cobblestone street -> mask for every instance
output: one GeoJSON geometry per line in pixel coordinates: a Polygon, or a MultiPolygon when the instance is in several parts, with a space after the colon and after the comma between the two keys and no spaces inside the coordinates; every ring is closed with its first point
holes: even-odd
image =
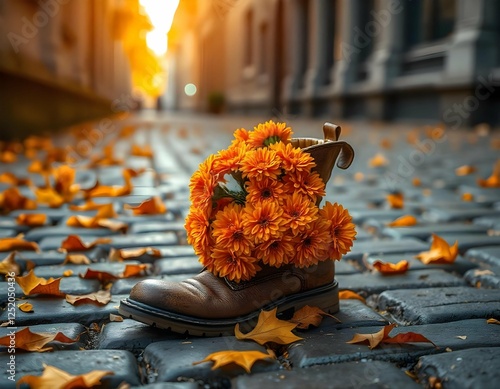
{"type": "MultiPolygon", "coordinates": [[[[32,269],[36,277],[61,277],[60,291],[69,295],[85,295],[109,288],[112,300],[103,305],[87,303],[73,305],[63,298],[33,294],[26,297],[16,281],[14,318],[11,314],[7,277],[1,284],[0,337],[28,326],[32,332],[58,332],[78,341],[73,343],[49,342],[54,350],[41,353],[16,350],[15,380],[27,375],[41,375],[46,363],[76,375],[95,370],[110,370],[115,374],[102,377],[103,387],[186,388],[306,388],[497,388],[500,381],[500,325],[487,323],[487,319],[500,319],[500,186],[490,188],[477,185],[478,179],[490,178],[499,159],[500,133],[481,125],[469,131],[405,125],[358,122],[335,123],[342,126],[341,138],[351,144],[356,154],[353,164],[345,171],[334,168],[324,201],[337,202],[349,210],[357,227],[357,238],[351,251],[335,267],[340,290],[351,290],[365,299],[341,299],[337,320],[326,316],[318,328],[295,332],[304,339],[288,346],[277,360],[256,362],[250,375],[238,366],[212,370],[212,363],[192,364],[220,350],[262,350],[266,348],[228,336],[203,338],[174,334],[125,318],[117,319],[120,300],[127,297],[134,284],[145,278],[181,280],[200,272],[201,265],[185,238],[184,221],[189,209],[189,178],[208,155],[228,146],[235,128],[251,128],[268,117],[203,116],[145,112],[114,121],[114,131],[105,131],[98,121],[93,132],[67,131],[51,139],[56,146],[69,148],[76,171],[75,182],[84,190],[99,185],[123,187],[123,168],[134,169],[131,194],[93,198],[99,204],[112,203],[116,216],[111,219],[125,224],[125,229],[71,227],[66,224],[75,215],[95,216],[96,212],[70,209],[69,204],[51,208],[38,205],[38,209],[18,209],[0,215],[0,241],[22,233],[26,241],[38,243],[39,251],[18,250],[14,256],[24,276],[32,269]],[[371,350],[366,344],[346,344],[357,333],[375,333],[390,322],[398,325],[390,335],[411,331],[421,334],[435,343],[384,344],[371,350]],[[414,256],[429,249],[433,233],[451,244],[458,240],[459,257],[451,264],[425,264],[414,256]],[[90,260],[90,264],[67,263],[61,244],[71,235],[78,235],[87,244],[107,237],[83,252],[90,260]],[[129,208],[158,195],[168,211],[157,215],[134,215],[129,208]],[[377,259],[394,264],[406,259],[411,267],[403,274],[383,275],[372,268],[377,259]],[[158,248],[159,256],[147,251],[126,261],[114,261],[118,249],[158,248]],[[43,213],[48,216],[43,226],[34,227],[18,224],[19,214],[43,213]],[[391,227],[387,224],[404,215],[413,215],[418,222],[413,226],[391,227]],[[146,265],[136,276],[121,278],[127,264],[146,265]],[[116,277],[82,278],[89,269],[110,273],[116,277]],[[388,194],[400,193],[404,201],[401,208],[389,203],[388,194]],[[98,158],[113,158],[124,163],[99,163],[98,158]],[[33,308],[25,313],[18,306],[28,301],[33,308]],[[150,147],[151,155],[130,152],[134,147],[143,151],[150,147]]],[[[44,160],[43,149],[33,159],[21,152],[15,162],[0,164],[0,174],[11,173],[18,178],[30,178],[32,185],[16,185],[23,196],[35,200],[33,186],[41,187],[46,183],[40,174],[27,172],[35,159],[44,160]]],[[[295,136],[322,137],[323,120],[277,117],[291,126],[295,136]]],[[[17,384],[9,379],[10,352],[4,346],[0,353],[0,388],[14,388],[17,384]]],[[[5,179],[0,184],[0,193],[14,186],[5,179]]],[[[0,256],[1,261],[12,252],[7,248],[0,256]]],[[[73,204],[84,204],[83,199],[74,199],[73,204]]]]}

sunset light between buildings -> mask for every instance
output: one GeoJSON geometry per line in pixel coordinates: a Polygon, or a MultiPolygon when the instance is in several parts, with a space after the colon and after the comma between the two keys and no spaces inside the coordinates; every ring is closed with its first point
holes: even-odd
{"type": "Polygon", "coordinates": [[[163,56],[167,51],[168,42],[167,39],[167,34],[171,26],[175,12],[179,4],[179,0],[140,0],[140,4],[146,13],[153,27],[153,29],[146,34],[146,39],[147,45],[157,56],[163,56]]]}

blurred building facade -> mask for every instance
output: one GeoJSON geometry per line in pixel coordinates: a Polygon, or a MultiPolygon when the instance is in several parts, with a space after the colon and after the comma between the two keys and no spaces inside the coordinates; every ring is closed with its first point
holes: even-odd
{"type": "Polygon", "coordinates": [[[225,111],[247,113],[255,112],[280,116],[296,114],[334,118],[364,118],[376,120],[396,120],[405,119],[441,122],[452,127],[487,122],[500,125],[499,94],[500,74],[500,1],[494,0],[182,0],[172,30],[173,38],[169,53],[169,63],[175,76],[170,79],[168,97],[173,109],[209,110],[216,96],[224,96],[225,111]],[[185,96],[183,89],[188,82],[199,87],[195,96],[185,96]]]}
{"type": "Polygon", "coordinates": [[[113,113],[113,101],[131,93],[130,68],[121,42],[116,37],[113,29],[116,23],[117,12],[123,5],[123,0],[87,0],[83,1],[65,0],[0,0],[0,127],[3,136],[19,136],[39,130],[49,130],[113,113]]]}

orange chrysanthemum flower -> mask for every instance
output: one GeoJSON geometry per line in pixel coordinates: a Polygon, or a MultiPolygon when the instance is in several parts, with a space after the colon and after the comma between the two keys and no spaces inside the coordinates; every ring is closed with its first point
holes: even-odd
{"type": "Polygon", "coordinates": [[[290,127],[287,127],[285,123],[274,123],[273,121],[269,121],[262,124],[258,124],[254,129],[254,131],[249,134],[248,142],[251,146],[255,148],[266,147],[278,142],[286,143],[290,143],[291,139],[292,132],[290,127]]]}
{"type": "Polygon", "coordinates": [[[352,218],[346,209],[345,209],[340,205],[336,203],[332,204],[327,201],[323,208],[319,212],[321,217],[327,221],[330,225],[329,230],[332,242],[329,248],[329,253],[330,259],[339,260],[345,254],[350,251],[356,236],[356,232],[354,223],[352,223],[352,218]]]}
{"type": "Polygon", "coordinates": [[[244,233],[242,220],[243,218],[242,206],[237,204],[230,204],[216,214],[215,219],[212,224],[213,231],[212,235],[218,248],[228,250],[237,254],[241,254],[250,255],[251,251],[253,247],[253,243],[249,236],[244,233]]]}
{"type": "Polygon", "coordinates": [[[275,152],[266,148],[260,148],[248,152],[242,160],[240,169],[243,174],[243,178],[259,180],[268,177],[276,180],[281,173],[280,161],[275,152]]]}
{"type": "Polygon", "coordinates": [[[243,142],[247,142],[249,138],[249,131],[243,128],[238,128],[240,129],[235,130],[233,134],[233,135],[235,139],[233,142],[238,142],[242,141],[243,142]]]}
{"type": "Polygon", "coordinates": [[[287,195],[284,199],[283,204],[283,217],[286,221],[286,225],[291,229],[294,235],[305,230],[310,228],[312,223],[316,220],[318,213],[318,209],[313,201],[308,197],[296,192],[291,195],[287,195]]]}
{"type": "Polygon", "coordinates": [[[325,189],[325,185],[323,181],[317,172],[296,172],[296,174],[286,175],[283,177],[285,184],[285,192],[290,193],[298,192],[308,196],[315,201],[322,197],[326,195],[325,189]]]}
{"type": "Polygon", "coordinates": [[[209,230],[210,224],[207,216],[205,212],[200,209],[195,207],[191,207],[184,226],[187,232],[187,239],[188,243],[192,245],[197,255],[201,255],[209,246],[209,230]]]}
{"type": "Polygon", "coordinates": [[[238,170],[241,161],[250,147],[240,140],[239,142],[236,142],[226,149],[218,152],[217,158],[214,162],[214,169],[218,172],[223,175],[228,173],[232,171],[234,172],[238,170]]]}
{"type": "Polygon", "coordinates": [[[279,267],[284,264],[288,264],[295,254],[295,251],[293,243],[293,239],[291,235],[285,234],[279,238],[270,240],[259,245],[254,252],[255,257],[259,258],[263,263],[270,266],[279,267]]]}
{"type": "Polygon", "coordinates": [[[217,184],[217,176],[213,174],[212,169],[215,158],[215,156],[211,154],[204,162],[199,165],[199,169],[192,175],[189,186],[190,188],[190,201],[194,207],[209,203],[211,204],[211,199],[215,188],[217,184]]]}
{"type": "Polygon", "coordinates": [[[328,250],[331,239],[329,233],[329,225],[324,219],[318,219],[312,224],[311,228],[300,234],[295,239],[295,248],[296,254],[294,260],[295,265],[300,268],[307,267],[328,259],[328,250]]]}
{"type": "Polygon", "coordinates": [[[288,173],[294,173],[295,171],[304,172],[308,172],[316,166],[313,157],[308,153],[299,148],[294,148],[291,143],[286,144],[279,142],[281,143],[276,143],[269,147],[276,151],[277,155],[281,160],[282,168],[288,173]]]}
{"type": "Polygon", "coordinates": [[[280,237],[285,230],[285,221],[282,217],[283,211],[276,202],[260,202],[252,205],[246,204],[243,220],[244,230],[245,234],[253,238],[256,245],[267,241],[271,239],[280,237]]]}
{"type": "Polygon", "coordinates": [[[225,277],[229,280],[238,282],[242,280],[244,281],[250,279],[261,269],[256,258],[246,255],[239,255],[228,250],[222,250],[214,247],[212,254],[213,262],[213,271],[221,277],[225,277]]]}
{"type": "Polygon", "coordinates": [[[245,200],[249,203],[255,203],[261,201],[278,201],[281,197],[283,193],[283,182],[266,178],[261,180],[249,180],[246,184],[246,190],[248,193],[245,200]]]}

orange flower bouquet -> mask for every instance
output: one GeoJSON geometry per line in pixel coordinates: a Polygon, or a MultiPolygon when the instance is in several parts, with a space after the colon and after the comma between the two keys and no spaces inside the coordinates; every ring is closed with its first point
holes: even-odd
{"type": "Polygon", "coordinates": [[[314,158],[306,151],[292,145],[292,130],[284,124],[270,121],[256,126],[252,132],[241,128],[234,132],[234,139],[228,148],[208,157],[193,175],[190,182],[190,195],[191,207],[185,223],[188,241],[192,245],[202,264],[213,274],[236,282],[249,280],[260,270],[262,264],[278,268],[283,265],[292,264],[300,268],[307,267],[326,260],[339,260],[351,247],[356,234],[355,227],[347,210],[340,205],[328,202],[320,209],[318,205],[325,194],[325,183],[315,170],[316,164],[314,158]]]}

